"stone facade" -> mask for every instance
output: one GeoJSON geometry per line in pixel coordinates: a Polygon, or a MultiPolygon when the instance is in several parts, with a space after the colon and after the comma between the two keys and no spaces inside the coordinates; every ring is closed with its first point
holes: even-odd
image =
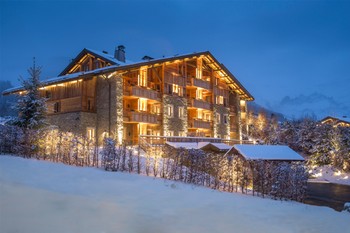
{"type": "Polygon", "coordinates": [[[214,105],[213,108],[214,116],[214,120],[213,127],[214,137],[227,138],[230,136],[230,119],[229,115],[230,113],[229,109],[221,105],[214,105]],[[215,116],[217,116],[218,113],[220,116],[219,118],[215,116]],[[219,120],[220,118],[220,122],[219,120]],[[226,119],[226,123],[225,121],[226,119]]]}
{"type": "Polygon", "coordinates": [[[166,114],[163,114],[163,135],[169,135],[169,131],[172,131],[174,134],[174,136],[180,136],[181,131],[184,135],[181,136],[186,136],[187,134],[188,123],[187,116],[187,100],[188,99],[177,96],[164,95],[163,98],[163,109],[164,113],[167,113],[167,109],[169,105],[173,106],[173,116],[170,116],[166,114]],[[184,113],[182,118],[179,118],[179,111],[180,107],[184,107],[184,113]]]}
{"type": "Polygon", "coordinates": [[[48,118],[49,123],[58,127],[61,131],[68,132],[73,132],[82,135],[82,136],[86,136],[87,132],[87,128],[95,128],[96,126],[97,119],[97,115],[96,113],[86,112],[68,112],[70,113],[65,113],[50,115],[48,118]]]}

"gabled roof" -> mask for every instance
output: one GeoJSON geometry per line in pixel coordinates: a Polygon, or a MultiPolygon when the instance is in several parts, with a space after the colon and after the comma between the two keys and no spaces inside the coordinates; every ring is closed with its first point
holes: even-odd
{"type": "Polygon", "coordinates": [[[287,146],[279,145],[234,145],[232,149],[236,151],[244,157],[245,159],[250,160],[271,160],[276,161],[274,160],[285,161],[304,161],[304,158],[296,152],[287,146]]]}
{"type": "MultiPolygon", "coordinates": [[[[158,64],[165,62],[170,62],[178,60],[189,59],[203,56],[203,57],[207,62],[215,71],[219,72],[220,76],[224,78],[226,82],[232,90],[236,91],[242,99],[249,101],[254,100],[253,96],[251,95],[235,77],[223,64],[219,63],[213,55],[208,51],[165,57],[149,60],[145,60],[134,62],[127,61],[124,63],[117,60],[111,55],[84,48],[78,55],[61,73],[58,77],[52,78],[42,81],[42,86],[54,84],[67,81],[67,79],[71,80],[78,79],[91,76],[85,76],[91,74],[98,75],[116,71],[131,69],[136,68],[142,66],[150,66],[158,64]],[[113,65],[90,71],[84,72],[79,72],[71,74],[65,74],[76,65],[87,53],[89,53],[111,63],[113,65]]],[[[4,95],[14,93],[23,90],[23,87],[16,87],[14,88],[8,89],[2,92],[4,95]]]]}
{"type": "Polygon", "coordinates": [[[233,147],[222,143],[204,142],[166,142],[166,144],[174,148],[196,149],[207,150],[208,150],[220,152],[225,152],[231,149],[233,147]]]}
{"type": "Polygon", "coordinates": [[[88,48],[84,48],[68,65],[59,75],[60,76],[67,74],[84,56],[88,54],[90,54],[103,60],[110,63],[110,64],[120,66],[120,65],[124,65],[132,62],[128,61],[124,62],[122,62],[118,60],[112,55],[107,53],[94,50],[88,48]]]}

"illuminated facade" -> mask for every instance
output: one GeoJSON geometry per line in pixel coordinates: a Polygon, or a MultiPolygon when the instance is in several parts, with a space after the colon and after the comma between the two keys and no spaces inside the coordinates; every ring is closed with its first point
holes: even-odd
{"type": "MultiPolygon", "coordinates": [[[[49,119],[51,123],[66,131],[70,131],[96,138],[100,143],[105,136],[115,137],[119,143],[138,144],[139,135],[172,136],[213,137],[228,139],[241,139],[241,135],[246,129],[246,101],[254,100],[252,96],[231,73],[228,69],[216,60],[210,52],[203,52],[157,59],[153,59],[147,56],[140,62],[131,62],[125,61],[125,53],[123,45],[116,49],[114,56],[101,52],[85,49],[70,63],[58,77],[44,81],[41,90],[42,95],[46,97],[49,111],[49,119]]],[[[18,92],[20,88],[8,92],[18,92]]]]}

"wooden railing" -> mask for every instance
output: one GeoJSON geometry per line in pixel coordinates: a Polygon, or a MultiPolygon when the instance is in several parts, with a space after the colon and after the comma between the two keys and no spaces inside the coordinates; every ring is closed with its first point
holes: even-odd
{"type": "Polygon", "coordinates": [[[81,111],[82,109],[82,100],[81,96],[78,97],[68,98],[52,101],[47,101],[48,114],[58,113],[65,112],[81,111]],[[55,110],[55,103],[58,103],[58,109],[55,110]]]}
{"type": "Polygon", "coordinates": [[[216,87],[214,87],[214,94],[217,95],[224,96],[222,97],[228,98],[229,96],[229,91],[227,89],[223,89],[216,87]]]}
{"type": "Polygon", "coordinates": [[[132,87],[127,87],[124,89],[124,93],[125,95],[134,96],[160,101],[160,93],[154,90],[149,89],[140,87],[138,86],[130,86],[132,87]]]}
{"type": "Polygon", "coordinates": [[[189,79],[188,77],[188,84],[189,84],[193,86],[200,87],[205,89],[210,90],[210,88],[211,86],[209,81],[207,81],[195,78],[190,77],[189,79]]]}
{"type": "Polygon", "coordinates": [[[212,104],[208,102],[201,100],[194,99],[190,99],[188,102],[188,106],[191,107],[200,108],[208,110],[212,110],[212,104]]]}
{"type": "Polygon", "coordinates": [[[207,129],[211,129],[211,122],[209,121],[205,121],[197,119],[193,119],[188,122],[189,124],[189,128],[198,128],[207,129]]]}
{"type": "Polygon", "coordinates": [[[130,122],[141,122],[154,124],[158,124],[160,123],[159,118],[159,116],[155,114],[153,114],[146,112],[124,111],[124,119],[127,118],[126,120],[130,122]]]}

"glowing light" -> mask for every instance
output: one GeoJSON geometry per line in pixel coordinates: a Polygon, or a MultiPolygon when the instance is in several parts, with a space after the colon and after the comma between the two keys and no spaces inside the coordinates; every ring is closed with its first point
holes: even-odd
{"type": "Polygon", "coordinates": [[[322,177],[323,176],[322,172],[318,172],[320,173],[316,173],[315,176],[316,177],[322,177]]]}
{"type": "Polygon", "coordinates": [[[346,176],[342,179],[348,179],[350,177],[346,176]]]}
{"type": "Polygon", "coordinates": [[[342,175],[341,171],[338,171],[334,173],[335,176],[339,176],[342,175]]]}

